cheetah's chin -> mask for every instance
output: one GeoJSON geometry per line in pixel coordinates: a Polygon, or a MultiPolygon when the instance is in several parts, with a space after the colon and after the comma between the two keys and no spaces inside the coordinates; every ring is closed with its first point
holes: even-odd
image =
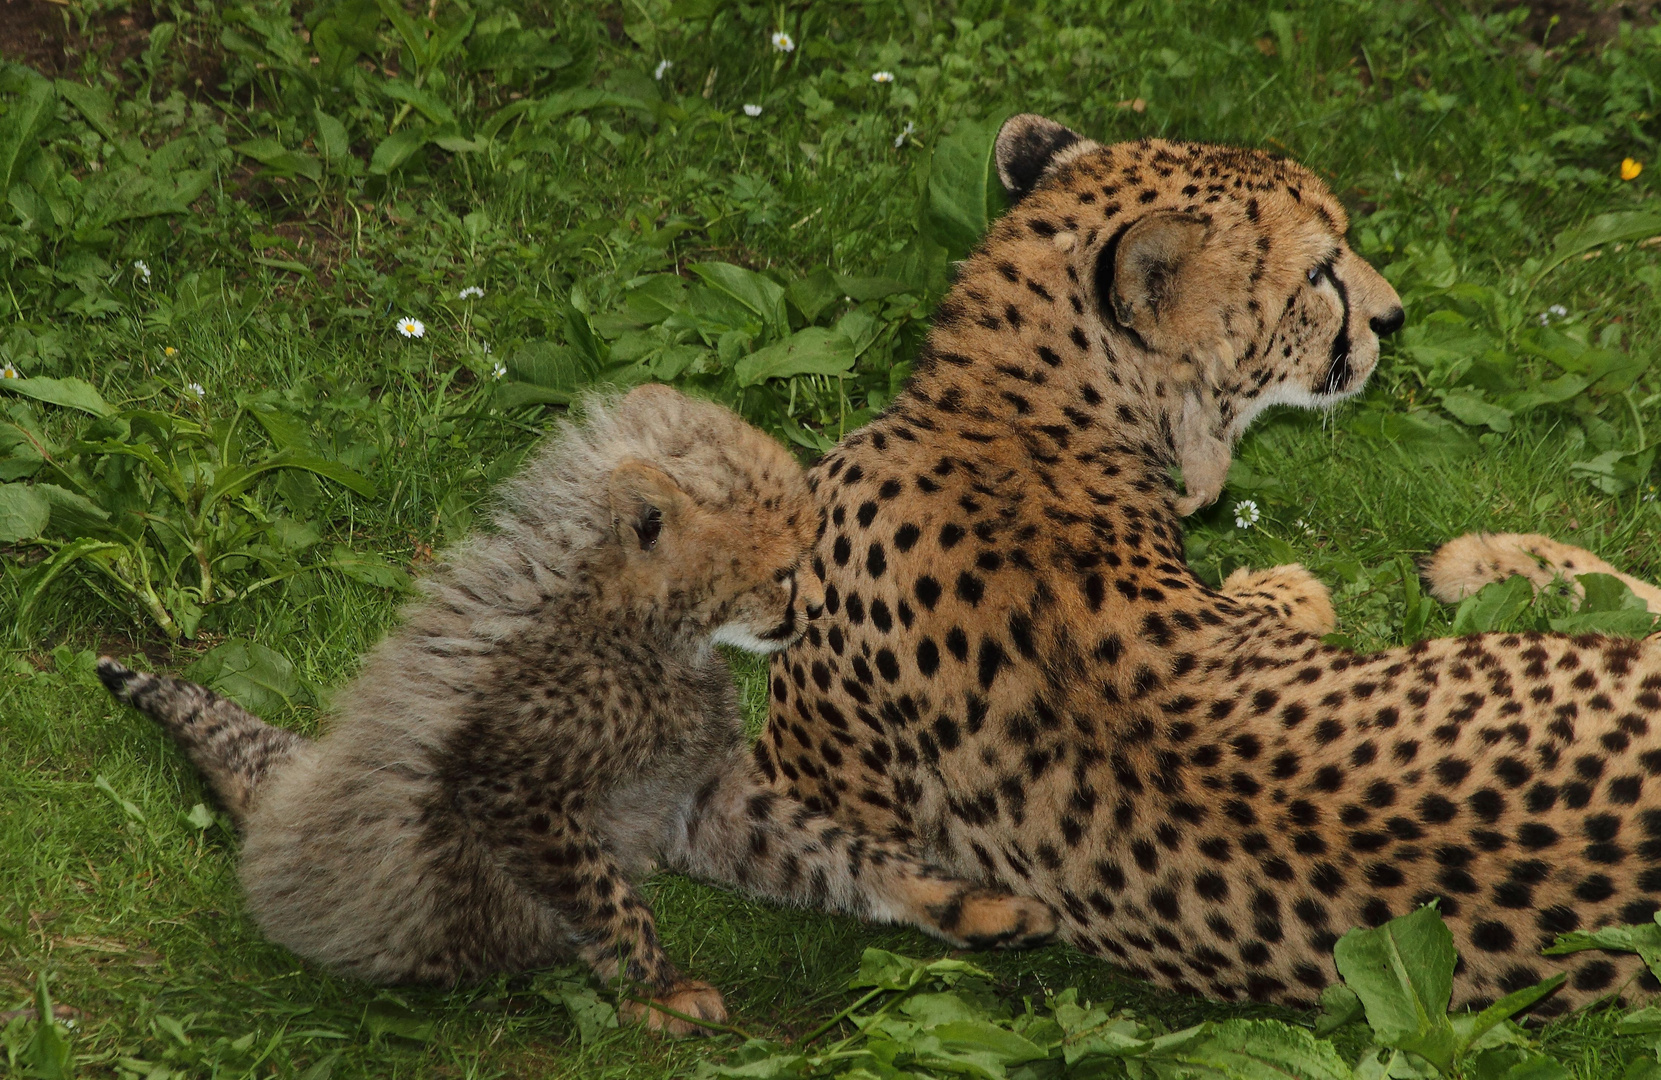
{"type": "Polygon", "coordinates": [[[709,638],[713,644],[725,644],[751,653],[768,654],[784,651],[802,638],[802,632],[791,628],[788,623],[759,635],[746,625],[726,624],[716,629],[709,638]]]}

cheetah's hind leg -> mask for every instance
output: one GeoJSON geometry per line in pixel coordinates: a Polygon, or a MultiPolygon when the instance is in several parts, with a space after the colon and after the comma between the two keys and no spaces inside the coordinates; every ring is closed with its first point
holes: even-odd
{"type": "Polygon", "coordinates": [[[1423,573],[1431,594],[1445,603],[1457,603],[1487,585],[1517,575],[1525,577],[1537,590],[1557,588],[1570,590],[1578,601],[1585,593],[1575,576],[1591,573],[1609,574],[1619,579],[1655,613],[1661,615],[1661,588],[1622,573],[1589,551],[1538,534],[1496,533],[1470,533],[1444,544],[1426,563],[1423,573]]]}
{"type": "Polygon", "coordinates": [[[1222,584],[1221,591],[1230,598],[1247,606],[1265,609],[1295,629],[1319,635],[1331,633],[1336,629],[1337,621],[1327,587],[1301,564],[1294,563],[1257,570],[1241,567],[1232,572],[1222,584]]]}
{"type": "Polygon", "coordinates": [[[926,863],[901,846],[814,811],[767,788],[751,755],[736,753],[725,770],[698,792],[681,833],[673,839],[669,863],[683,872],[772,900],[851,915],[873,922],[908,923],[962,948],[1023,947],[1051,937],[1055,929],[1055,916],[1045,903],[952,877],[926,863]]]}

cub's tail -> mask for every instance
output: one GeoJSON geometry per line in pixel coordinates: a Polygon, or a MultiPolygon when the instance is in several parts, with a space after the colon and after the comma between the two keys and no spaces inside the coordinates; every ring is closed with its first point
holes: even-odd
{"type": "Polygon", "coordinates": [[[129,704],[161,724],[181,746],[239,826],[245,821],[262,784],[281,770],[308,741],[292,732],[269,725],[229,700],[197,684],[165,676],[134,672],[109,657],[101,657],[96,668],[99,678],[116,698],[129,704]]]}

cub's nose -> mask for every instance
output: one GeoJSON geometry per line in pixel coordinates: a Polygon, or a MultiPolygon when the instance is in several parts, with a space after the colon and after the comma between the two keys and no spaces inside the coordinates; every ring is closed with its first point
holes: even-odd
{"type": "Polygon", "coordinates": [[[822,602],[809,601],[805,603],[804,608],[807,619],[812,620],[818,619],[824,613],[824,606],[822,602]]]}
{"type": "Polygon", "coordinates": [[[1369,321],[1370,328],[1381,338],[1388,336],[1401,328],[1405,320],[1405,313],[1402,307],[1398,306],[1385,314],[1372,317],[1369,321]]]}

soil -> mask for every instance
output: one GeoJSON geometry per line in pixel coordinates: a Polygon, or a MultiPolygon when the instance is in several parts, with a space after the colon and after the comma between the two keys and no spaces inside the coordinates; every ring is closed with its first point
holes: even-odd
{"type": "Polygon", "coordinates": [[[1597,48],[1614,40],[1623,21],[1646,26],[1661,16],[1661,0],[1624,0],[1614,3],[1591,0],[1522,0],[1522,2],[1504,2],[1493,4],[1493,10],[1508,12],[1524,6],[1531,12],[1521,27],[1522,34],[1532,42],[1543,47],[1563,46],[1580,37],[1583,45],[1597,48]]]}
{"type": "Polygon", "coordinates": [[[71,6],[51,0],[0,0],[0,57],[32,67],[41,74],[54,77],[70,77],[88,52],[107,51],[111,66],[119,68],[120,62],[143,51],[148,46],[150,28],[156,21],[148,5],[136,4],[126,11],[109,12],[91,19],[84,34],[71,6]]]}

